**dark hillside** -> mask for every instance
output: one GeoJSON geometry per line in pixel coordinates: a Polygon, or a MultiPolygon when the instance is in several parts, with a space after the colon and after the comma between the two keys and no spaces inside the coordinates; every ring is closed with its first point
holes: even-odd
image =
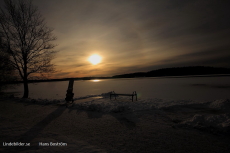
{"type": "Polygon", "coordinates": [[[196,66],[192,67],[183,67],[167,68],[155,70],[147,72],[142,72],[126,74],[118,75],[112,77],[117,78],[125,78],[142,77],[151,77],[168,76],[179,76],[196,75],[203,75],[220,74],[230,74],[230,69],[228,68],[219,68],[209,67],[199,66],[196,66]]]}

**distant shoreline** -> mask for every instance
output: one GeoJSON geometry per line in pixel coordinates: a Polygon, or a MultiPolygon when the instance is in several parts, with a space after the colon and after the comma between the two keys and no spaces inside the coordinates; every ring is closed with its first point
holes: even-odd
{"type": "MultiPolygon", "coordinates": [[[[118,78],[110,77],[90,77],[86,79],[84,78],[72,78],[60,79],[56,79],[40,80],[29,80],[29,83],[33,83],[46,82],[53,82],[66,81],[70,81],[68,80],[73,79],[77,81],[82,81],[93,80],[97,80],[114,79],[136,79],[134,78],[138,79],[153,78],[182,78],[203,77],[226,77],[230,76],[230,74],[211,74],[207,75],[190,75],[174,76],[163,76],[147,77],[122,77],[118,78]]],[[[14,84],[23,83],[23,81],[17,81],[13,82],[9,82],[8,84],[14,84]]]]}
{"type": "MultiPolygon", "coordinates": [[[[178,78],[197,77],[221,77],[230,76],[230,69],[228,68],[216,68],[212,67],[196,66],[190,67],[184,67],[168,68],[160,69],[147,72],[138,72],[125,74],[117,75],[110,77],[92,77],[72,78],[53,79],[39,80],[29,80],[29,83],[44,82],[66,81],[69,81],[70,79],[79,80],[87,80],[106,79],[111,79],[130,78],[148,78],[152,77],[159,78],[178,78]]],[[[8,84],[24,83],[22,82],[24,81],[16,81],[12,82],[8,82],[8,84]]]]}

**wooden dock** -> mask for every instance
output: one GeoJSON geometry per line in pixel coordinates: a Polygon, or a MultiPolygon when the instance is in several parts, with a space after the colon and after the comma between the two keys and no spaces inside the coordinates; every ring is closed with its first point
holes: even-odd
{"type": "Polygon", "coordinates": [[[132,102],[133,100],[133,98],[136,97],[136,102],[137,100],[137,94],[135,90],[132,94],[128,94],[116,93],[113,91],[110,93],[110,100],[113,95],[115,98],[115,100],[117,96],[128,96],[132,97],[132,102]]]}

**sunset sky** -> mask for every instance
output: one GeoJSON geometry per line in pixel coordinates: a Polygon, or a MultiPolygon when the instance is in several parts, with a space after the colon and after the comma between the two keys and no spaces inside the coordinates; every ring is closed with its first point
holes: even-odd
{"type": "Polygon", "coordinates": [[[111,76],[119,74],[150,71],[155,69],[171,67],[194,66],[203,66],[230,67],[230,10],[226,0],[128,0],[34,0],[33,3],[45,18],[48,26],[54,28],[54,35],[58,36],[55,42],[58,46],[55,48],[58,52],[53,62],[56,66],[58,72],[51,77],[55,78],[78,77],[101,76],[111,76]],[[102,58],[100,63],[95,65],[91,64],[88,59],[92,54],[97,54],[102,58]]]}

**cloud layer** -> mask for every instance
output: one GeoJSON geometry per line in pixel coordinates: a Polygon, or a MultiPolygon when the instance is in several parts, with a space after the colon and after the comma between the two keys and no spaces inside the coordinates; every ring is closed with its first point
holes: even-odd
{"type": "Polygon", "coordinates": [[[149,71],[155,69],[167,67],[200,65],[207,66],[217,66],[230,67],[230,27],[230,22],[229,18],[230,10],[228,9],[227,1],[221,0],[205,1],[207,0],[190,0],[186,1],[182,0],[156,0],[152,1],[148,0],[134,0],[130,1],[118,0],[89,0],[85,1],[81,0],[48,0],[34,0],[34,5],[36,5],[47,21],[47,25],[54,28],[54,34],[58,37],[56,50],[60,51],[53,62],[57,65],[57,69],[61,71],[53,78],[72,77],[97,76],[109,76],[140,71],[149,71]],[[102,62],[95,66],[91,65],[87,60],[94,52],[102,56],[102,62]]]}

